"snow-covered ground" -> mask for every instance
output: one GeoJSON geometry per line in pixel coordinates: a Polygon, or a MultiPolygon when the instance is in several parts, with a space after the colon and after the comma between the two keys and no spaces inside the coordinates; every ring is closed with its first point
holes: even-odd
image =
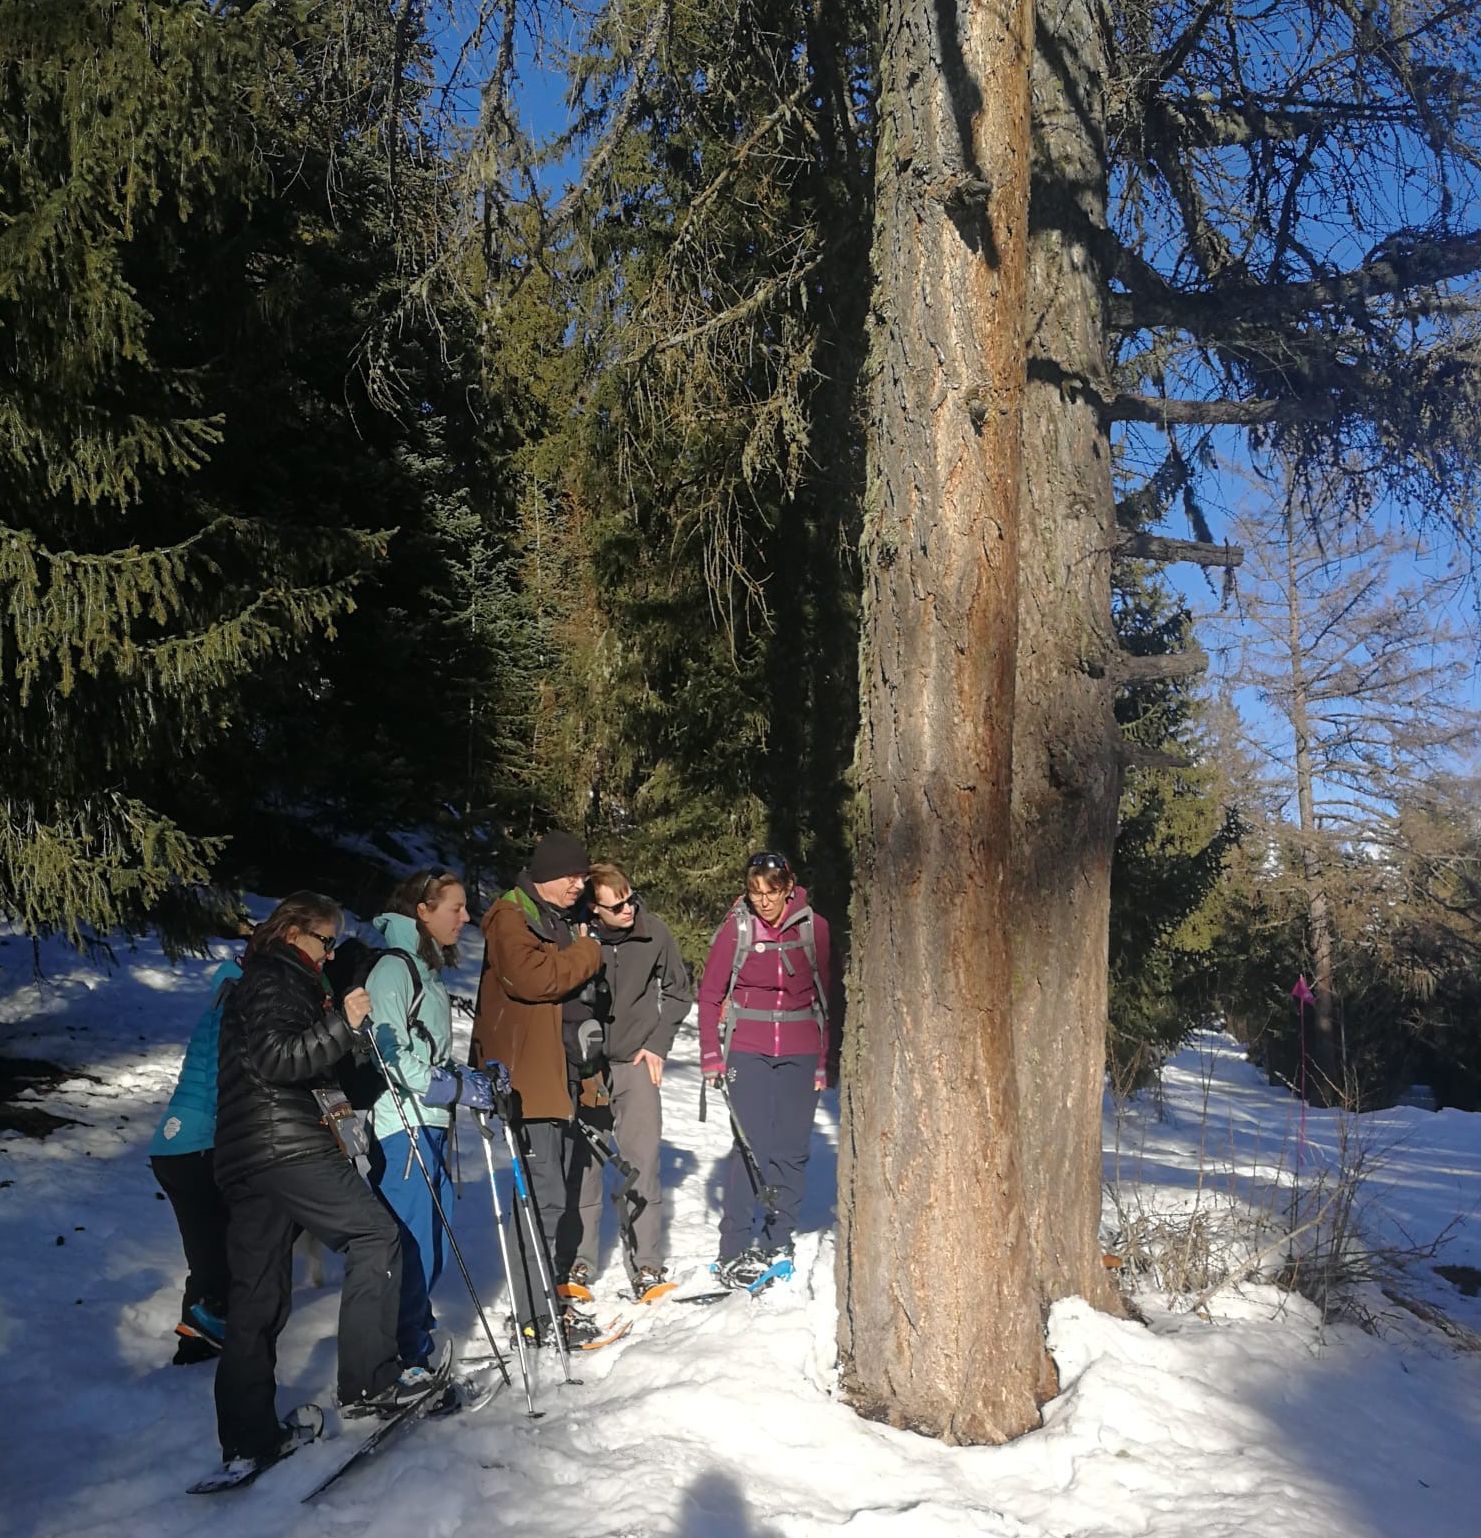
{"type": "MultiPolygon", "coordinates": [[[[44,946],[45,983],[30,981],[30,944],[0,937],[0,1052],[75,1065],[80,1072],[37,1101],[72,1122],[43,1140],[0,1134],[0,1532],[22,1538],[93,1533],[148,1538],[518,1533],[524,1538],[798,1538],[803,1535],[1194,1535],[1204,1538],[1464,1538],[1481,1530],[1481,1356],[1467,1354],[1370,1285],[1361,1298],[1378,1333],[1322,1322],[1311,1304],[1269,1286],[1262,1234],[1290,1207],[1300,1124],[1294,1101],[1265,1084],[1225,1037],[1200,1035],[1168,1070],[1162,1100],[1106,1115],[1107,1178],[1120,1183],[1106,1226],[1203,1223],[1218,1254],[1251,1256],[1248,1281],[1202,1300],[1140,1294],[1146,1325],[1060,1304],[1049,1326],[1063,1387],[1039,1431],[1001,1449],[952,1449],[857,1418],[833,1396],[832,1210],[837,1110],[831,1095],[819,1117],[796,1281],[758,1299],[648,1312],[626,1341],[576,1362],[584,1383],[562,1387],[554,1357],[538,1358],[540,1421],[525,1418],[521,1394],[505,1392],[482,1412],[422,1426],[309,1509],[297,1501],[341,1456],[344,1442],[311,1446],[250,1489],[205,1500],[182,1491],[217,1462],[209,1366],[168,1366],[183,1263],[171,1213],[151,1180],[145,1149],[206,990],[207,962],[170,965],[152,945],[118,952],[113,970],[44,946]]],[[[1300,1156],[1301,1199],[1310,1211],[1346,1147],[1371,1161],[1363,1221],[1386,1242],[1412,1247],[1452,1229],[1441,1255],[1412,1258],[1392,1289],[1481,1331],[1481,1304],[1436,1275],[1434,1264],[1481,1268],[1481,1116],[1400,1110],[1349,1120],[1311,1111],[1300,1156]]],[[[665,1160],[671,1260],[681,1282],[697,1281],[714,1250],[717,1177],[726,1142],[723,1119],[697,1120],[697,1045],[684,1035],[665,1078],[665,1160]]],[[[331,1394],[337,1291],[300,1285],[280,1352],[281,1407],[331,1394]]],[[[458,1227],[476,1276],[495,1294],[497,1265],[480,1154],[466,1136],[458,1227]]],[[[461,1340],[472,1340],[475,1317],[454,1271],[440,1283],[440,1316],[461,1340]]],[[[604,1291],[614,1294],[622,1273],[609,1230],[604,1291]]]]}

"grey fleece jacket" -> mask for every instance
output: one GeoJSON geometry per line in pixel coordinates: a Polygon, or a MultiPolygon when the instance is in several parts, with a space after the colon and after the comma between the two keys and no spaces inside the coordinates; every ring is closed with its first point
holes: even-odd
{"type": "Polygon", "coordinates": [[[630,930],[612,930],[598,924],[591,932],[600,941],[605,972],[612,991],[612,1018],[607,1031],[609,1059],[629,1063],[641,1049],[666,1059],[678,1029],[693,1001],[692,984],[675,939],[663,921],[640,906],[630,930]]]}

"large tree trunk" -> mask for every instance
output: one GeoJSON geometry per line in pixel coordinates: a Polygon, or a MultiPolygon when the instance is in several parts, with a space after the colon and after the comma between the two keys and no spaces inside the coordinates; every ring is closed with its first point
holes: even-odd
{"type": "Polygon", "coordinates": [[[849,1036],[840,1155],[840,1344],[845,1391],[861,1411],[956,1442],[1002,1441],[1034,1426],[1048,1378],[1021,1163],[1011,998],[1010,807],[1025,340],[1031,0],[955,5],[931,0],[883,0],[861,666],[861,724],[856,769],[860,809],[849,1036]]]}
{"type": "Polygon", "coordinates": [[[1024,419],[1024,514],[1020,532],[1019,635],[1013,745],[1012,859],[1015,1053],[1020,1100],[1020,1149],[1033,1271],[1045,1305],[1071,1293],[1114,1307],[1099,1241],[1102,1094],[1107,1014],[1110,880],[1120,783],[1111,668],[1117,645],[1111,621],[1110,562],[1116,519],[1109,446],[1092,387],[1107,377],[1103,315],[1107,286],[1099,258],[1106,217],[1103,9],[1097,0],[1071,0],[1040,14],[1033,82],[1034,172],[1029,251],[1029,357],[1024,419]]]}

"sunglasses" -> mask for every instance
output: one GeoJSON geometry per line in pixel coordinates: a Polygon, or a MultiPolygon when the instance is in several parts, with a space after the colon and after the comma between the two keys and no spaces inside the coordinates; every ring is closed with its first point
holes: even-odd
{"type": "Polygon", "coordinates": [[[418,900],[419,905],[425,904],[434,887],[442,883],[460,879],[455,872],[445,869],[435,869],[430,871],[424,882],[421,894],[418,900]]]}
{"type": "Polygon", "coordinates": [[[337,946],[337,937],[328,936],[312,931],[305,931],[310,937],[319,941],[324,950],[326,956],[333,953],[337,946]]]}
{"type": "Polygon", "coordinates": [[[618,914],[631,907],[635,908],[638,900],[638,894],[633,892],[611,904],[605,904],[595,900],[594,905],[598,908],[614,914],[618,914]]]}
{"type": "Polygon", "coordinates": [[[754,872],[766,872],[788,876],[792,874],[790,865],[785,855],[775,852],[758,852],[750,856],[746,862],[745,870],[748,875],[754,872]]]}

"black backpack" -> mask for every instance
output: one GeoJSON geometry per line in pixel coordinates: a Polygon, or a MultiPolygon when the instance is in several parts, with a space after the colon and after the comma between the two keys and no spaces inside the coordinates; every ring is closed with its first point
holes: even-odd
{"type": "MultiPolygon", "coordinates": [[[[397,955],[404,961],[411,973],[414,991],[408,1014],[408,1029],[422,1035],[430,1047],[433,1039],[417,1017],[424,988],[414,958],[405,949],[377,947],[353,935],[341,944],[325,965],[323,971],[337,1007],[342,1009],[345,996],[356,988],[364,987],[373,968],[386,955],[397,955]]],[[[342,1060],[336,1073],[340,1087],[356,1110],[369,1110],[387,1086],[371,1046],[362,1033],[356,1032],[353,1054],[342,1060]]]]}

